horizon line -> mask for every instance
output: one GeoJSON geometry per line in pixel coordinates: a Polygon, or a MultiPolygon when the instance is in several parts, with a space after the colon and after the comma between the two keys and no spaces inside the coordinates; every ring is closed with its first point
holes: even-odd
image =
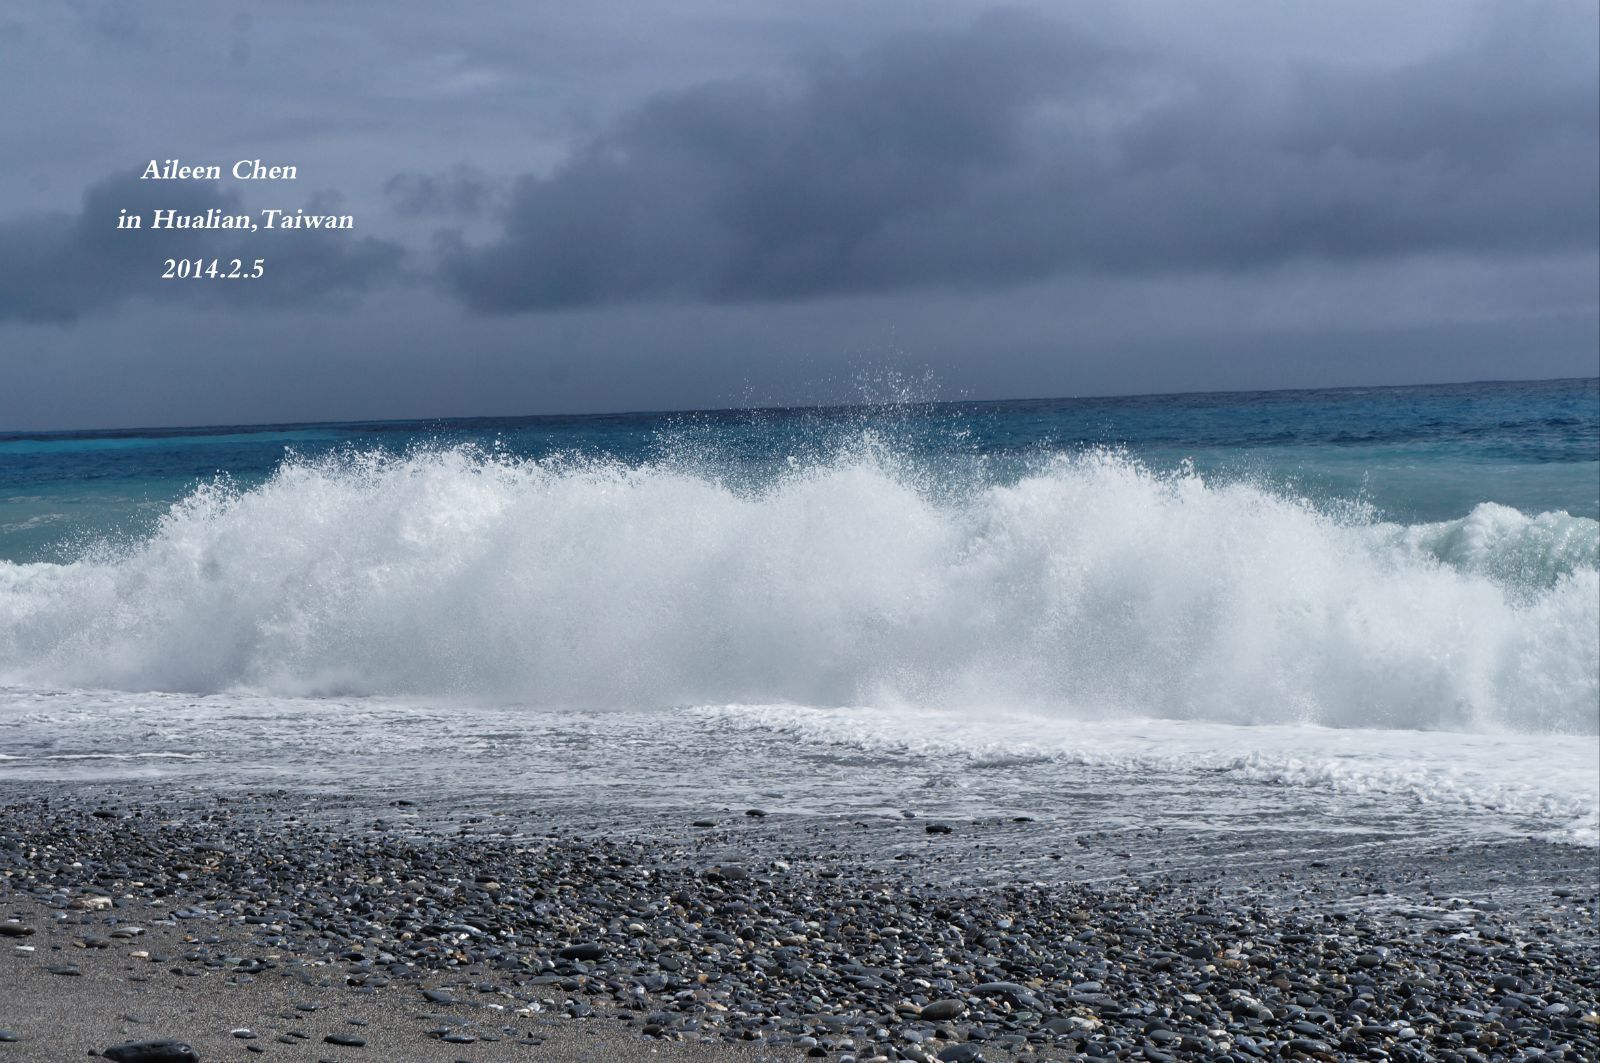
{"type": "Polygon", "coordinates": [[[900,406],[997,405],[1010,403],[1148,399],[1187,396],[1212,396],[1421,389],[1506,384],[1527,384],[1600,381],[1600,373],[1592,376],[1572,376],[1435,381],[1405,384],[1353,384],[1315,387],[1293,386],[1248,389],[1228,388],[1181,391],[1121,392],[1082,395],[1018,396],[983,399],[956,398],[878,402],[867,401],[786,405],[778,403],[672,409],[621,409],[566,413],[437,415],[408,417],[229,423],[207,422],[49,429],[0,429],[0,439],[19,439],[48,436],[174,432],[204,433],[224,429],[261,432],[273,429],[440,423],[454,421],[530,421],[542,419],[575,419],[617,417],[660,417],[670,415],[716,415],[760,411],[846,410],[900,406]]]}

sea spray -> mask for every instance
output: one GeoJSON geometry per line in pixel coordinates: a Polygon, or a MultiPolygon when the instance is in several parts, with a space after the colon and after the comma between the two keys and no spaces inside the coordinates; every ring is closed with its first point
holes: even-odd
{"type": "Polygon", "coordinates": [[[200,487],[171,509],[148,538],[66,564],[0,564],[0,681],[19,685],[203,692],[448,696],[533,706],[657,707],[730,702],[824,705],[897,702],[976,712],[1003,705],[1078,717],[1153,716],[1238,723],[1309,722],[1340,726],[1596,733],[1600,699],[1600,599],[1595,520],[1481,507],[1462,524],[1405,528],[1333,513],[1253,483],[1213,483],[1191,472],[1159,474],[1114,451],[1047,457],[1008,482],[947,484],[869,445],[801,463],[762,487],[733,486],[685,461],[647,464],[521,459],[461,446],[286,461],[265,483],[243,491],[220,481],[200,487]]]}

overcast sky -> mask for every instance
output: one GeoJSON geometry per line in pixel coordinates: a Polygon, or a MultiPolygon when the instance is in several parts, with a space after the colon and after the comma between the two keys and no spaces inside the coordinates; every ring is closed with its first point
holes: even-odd
{"type": "Polygon", "coordinates": [[[500,2],[269,3],[13,0],[0,10],[0,430],[657,409],[872,399],[885,376],[919,380],[923,396],[991,398],[1593,375],[1600,369],[1600,11],[1592,0],[1565,2],[1163,2],[1022,4],[693,0],[681,4],[500,2]],[[116,214],[160,207],[234,212],[281,206],[353,214],[355,230],[329,233],[117,232],[116,214]],[[202,165],[254,158],[299,167],[294,183],[139,181],[152,157],[202,165]],[[266,258],[261,282],[159,280],[163,258],[266,258]]]}

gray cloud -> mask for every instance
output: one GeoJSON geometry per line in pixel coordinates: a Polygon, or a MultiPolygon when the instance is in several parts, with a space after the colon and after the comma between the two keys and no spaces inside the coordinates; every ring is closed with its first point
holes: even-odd
{"type": "Polygon", "coordinates": [[[384,191],[397,211],[404,217],[445,216],[467,219],[478,218],[503,205],[505,190],[502,185],[478,168],[462,164],[441,173],[404,172],[393,176],[384,184],[384,191]]]}
{"type": "MultiPolygon", "coordinates": [[[[203,214],[212,207],[227,214],[252,213],[237,197],[208,183],[152,182],[124,173],[100,181],[86,191],[79,213],[51,213],[0,222],[0,320],[64,323],[129,300],[204,302],[221,299],[234,306],[326,305],[358,295],[398,276],[402,252],[397,244],[344,231],[123,230],[116,227],[120,211],[148,218],[155,208],[175,208],[186,214],[203,214]],[[161,279],[166,258],[267,260],[264,277],[250,280],[161,279]]],[[[337,213],[337,201],[323,199],[322,208],[337,213]]]]}
{"type": "Polygon", "coordinates": [[[1129,46],[1027,13],[993,13],[965,29],[899,34],[855,57],[802,64],[788,80],[733,79],[657,94],[592,137],[551,173],[521,178],[506,210],[503,235],[482,245],[456,241],[441,270],[447,287],[478,311],[515,312],[655,299],[733,302],[844,296],[923,288],[993,290],[1067,274],[1249,271],[1300,260],[1366,260],[1420,255],[1584,252],[1596,248],[1600,94],[1592,52],[1597,20],[1589,4],[1501,12],[1443,50],[1392,65],[1277,60],[1246,68],[1200,60],[1166,45],[1129,46]]]}

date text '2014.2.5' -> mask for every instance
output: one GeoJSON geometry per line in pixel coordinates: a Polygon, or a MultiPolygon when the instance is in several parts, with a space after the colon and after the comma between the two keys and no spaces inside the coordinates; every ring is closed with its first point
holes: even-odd
{"type": "Polygon", "coordinates": [[[170,259],[165,259],[165,269],[161,275],[162,279],[201,279],[259,279],[265,274],[265,258],[256,258],[252,265],[246,265],[244,260],[236,258],[230,260],[216,259],[170,259]]]}

